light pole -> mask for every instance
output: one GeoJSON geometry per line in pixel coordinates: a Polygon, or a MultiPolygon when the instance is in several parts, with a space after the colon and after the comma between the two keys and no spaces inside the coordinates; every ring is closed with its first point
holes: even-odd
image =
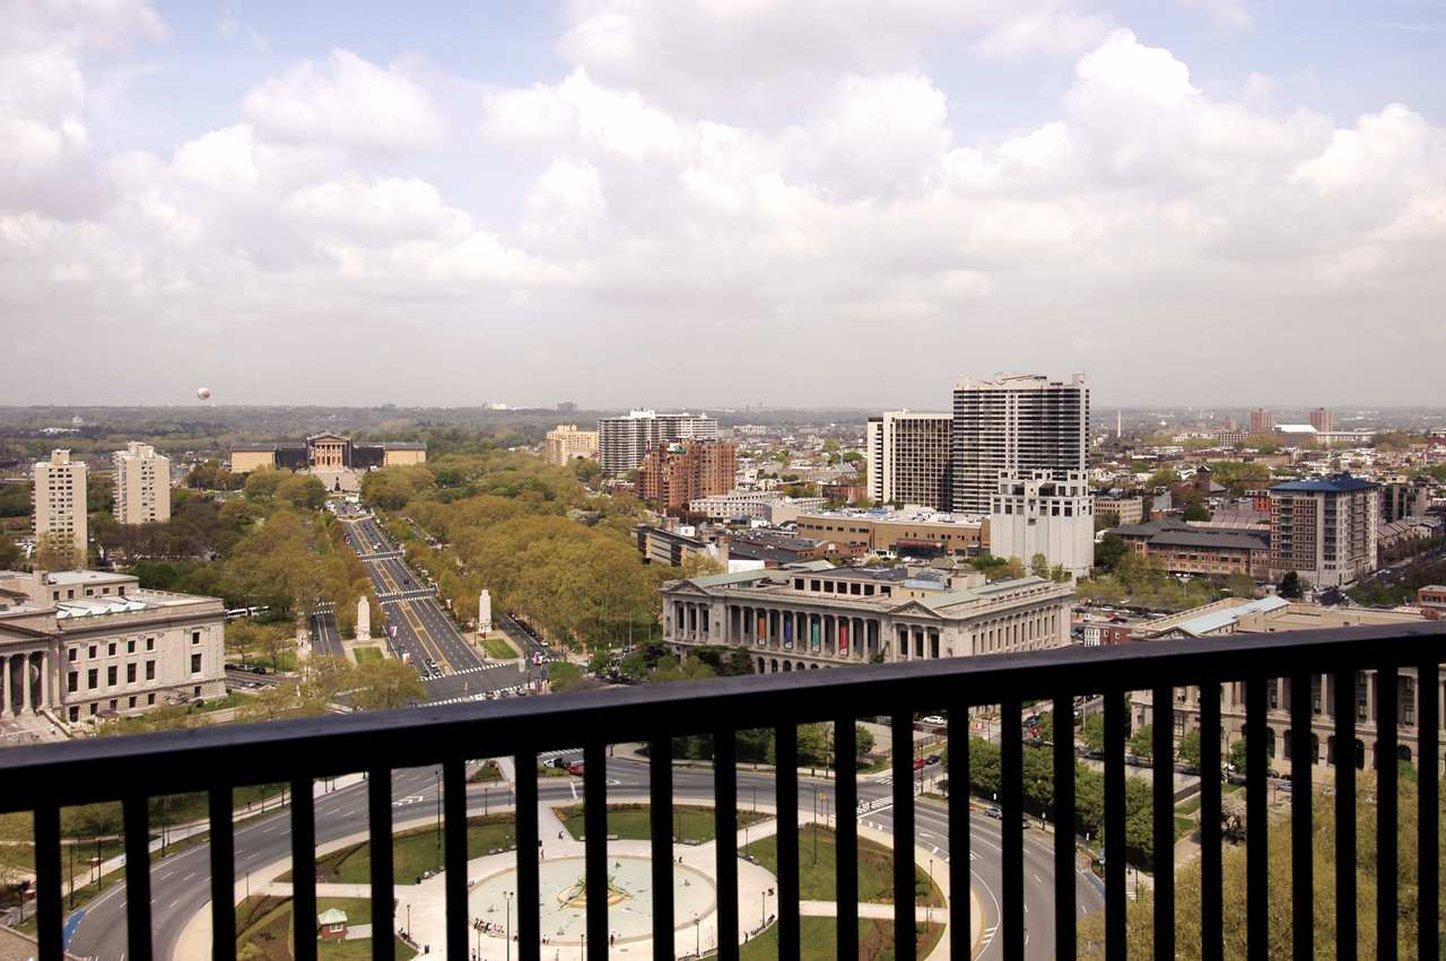
{"type": "Polygon", "coordinates": [[[440,776],[440,769],[435,770],[436,822],[436,828],[435,832],[437,865],[440,867],[442,859],[441,818],[442,794],[440,776]]]}
{"type": "Polygon", "coordinates": [[[695,914],[695,957],[701,957],[700,919],[699,916],[695,914]]]}

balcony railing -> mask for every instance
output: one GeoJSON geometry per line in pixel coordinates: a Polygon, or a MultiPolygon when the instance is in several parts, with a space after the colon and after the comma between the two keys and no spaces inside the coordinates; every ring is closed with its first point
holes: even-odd
{"type": "MultiPolygon", "coordinates": [[[[537,753],[584,744],[586,961],[606,961],[609,951],[605,755],[610,743],[642,741],[649,744],[653,957],[673,961],[672,738],[682,735],[713,734],[715,823],[718,839],[737,837],[737,730],[773,728],[777,761],[779,961],[796,961],[800,953],[797,724],[834,721],[838,811],[857,810],[855,719],[892,716],[894,850],[915,849],[912,717],[918,711],[945,711],[956,784],[948,801],[951,930],[970,932],[970,808],[960,769],[967,765],[970,708],[1000,705],[1001,915],[997,920],[1004,961],[1023,961],[1026,943],[1022,709],[1038,700],[1072,723],[1075,696],[1104,694],[1104,823],[1105,957],[1126,958],[1126,691],[1151,691],[1154,704],[1173,712],[1176,688],[1198,688],[1201,737],[1201,957],[1211,961],[1223,956],[1221,683],[1245,682],[1247,729],[1265,729],[1267,678],[1290,677],[1295,690],[1309,690],[1312,676],[1333,674],[1338,690],[1354,691],[1358,672],[1372,671],[1377,681],[1379,775],[1387,785],[1397,781],[1397,672],[1415,670],[1419,704],[1419,957],[1439,957],[1439,662],[1446,658],[1446,625],[1426,624],[1265,635],[1245,635],[755,676],[723,680],[46,745],[0,751],[0,811],[34,811],[39,948],[43,961],[62,959],[61,807],[120,798],[123,805],[128,956],[136,961],[153,956],[147,797],[194,792],[209,793],[213,958],[235,961],[233,789],[244,784],[290,782],[294,953],[298,961],[316,958],[314,779],[367,771],[374,959],[392,961],[392,771],[439,764],[444,784],[446,945],[449,958],[469,958],[465,760],[480,757],[515,756],[519,960],[540,961],[537,753]]],[[[1077,956],[1074,739],[1058,737],[1054,749],[1054,957],[1077,956]]],[[[1247,738],[1247,957],[1268,957],[1266,739],[1247,738]]],[[[1355,765],[1343,750],[1336,759],[1335,957],[1350,960],[1357,952],[1355,765]]],[[[1311,765],[1298,765],[1291,800],[1291,939],[1295,959],[1314,957],[1311,765]]],[[[1396,957],[1398,904],[1398,856],[1396,791],[1379,789],[1376,923],[1379,958],[1396,957]]],[[[857,822],[845,816],[837,822],[837,946],[839,961],[858,961],[857,822]]],[[[1154,844],[1153,952],[1156,959],[1176,956],[1174,845],[1154,844]]],[[[718,961],[738,961],[737,859],[730,844],[717,845],[718,961]]],[[[1173,839],[1173,714],[1154,724],[1154,836],[1173,839]]],[[[893,865],[894,958],[916,959],[915,865],[900,855],[893,865]]],[[[1304,696],[1293,700],[1292,757],[1308,757],[1312,702],[1304,696]]],[[[1355,713],[1341,710],[1334,719],[1343,744],[1355,738],[1355,713]]]]}

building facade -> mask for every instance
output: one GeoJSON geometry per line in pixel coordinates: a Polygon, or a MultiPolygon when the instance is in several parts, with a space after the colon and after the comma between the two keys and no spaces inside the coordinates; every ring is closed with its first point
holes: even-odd
{"type": "Polygon", "coordinates": [[[1308,416],[1309,424],[1321,434],[1330,434],[1334,431],[1333,414],[1328,408],[1319,407],[1311,410],[1308,416]]]}
{"type": "Polygon", "coordinates": [[[1172,518],[1141,524],[1120,526],[1113,531],[1135,553],[1159,565],[1169,574],[1224,577],[1239,573],[1262,581],[1272,576],[1269,532],[1195,526],[1172,518]]]}
{"type": "Polygon", "coordinates": [[[726,493],[732,489],[736,472],[736,446],[729,441],[689,441],[660,443],[647,453],[639,467],[637,487],[639,497],[668,513],[684,514],[693,500],[726,493]]]}
{"type": "Polygon", "coordinates": [[[0,717],[50,711],[61,721],[78,722],[90,718],[141,713],[158,705],[224,697],[224,613],[221,599],[140,589],[134,576],[94,571],[46,573],[0,572],[0,717]]]}
{"type": "Polygon", "coordinates": [[[32,474],[32,508],[33,532],[37,546],[46,545],[58,549],[68,549],[74,553],[76,566],[83,566],[87,553],[88,538],[87,483],[88,474],[86,464],[72,459],[70,450],[54,450],[48,460],[34,463],[32,474]]]}
{"type": "Polygon", "coordinates": [[[168,521],[171,515],[170,459],[155,452],[154,447],[132,441],[124,451],[114,453],[115,487],[114,515],[117,523],[130,525],[168,521]]]}
{"type": "Polygon", "coordinates": [[[822,511],[799,515],[796,523],[797,533],[801,536],[834,543],[842,557],[859,557],[872,552],[891,553],[903,556],[929,557],[949,555],[974,556],[986,550],[989,536],[988,519],[975,516],[961,516],[925,510],[903,511],[872,509],[859,510],[822,511]]]}
{"type": "Polygon", "coordinates": [[[1250,435],[1271,435],[1275,429],[1275,420],[1272,412],[1265,408],[1256,408],[1249,413],[1250,435]]]}
{"type": "Polygon", "coordinates": [[[775,491],[756,491],[734,490],[726,493],[695,499],[689,502],[687,509],[690,514],[700,515],[710,520],[723,521],[755,520],[776,525],[794,522],[802,513],[821,510],[825,503],[824,497],[786,497],[775,491]]]}
{"type": "Polygon", "coordinates": [[[661,443],[688,440],[716,440],[718,436],[718,422],[705,414],[675,413],[659,414],[652,410],[633,410],[628,415],[598,419],[598,457],[605,471],[615,477],[624,475],[638,467],[647,453],[661,443]]]}
{"type": "Polygon", "coordinates": [[[1061,566],[1077,578],[1088,574],[1093,564],[1094,544],[1094,515],[1093,498],[1084,472],[1068,472],[1063,479],[1056,478],[1050,471],[1036,470],[1026,477],[1013,472],[1000,475],[991,503],[989,532],[991,553],[997,557],[1018,559],[1028,567],[1037,555],[1043,555],[1050,567],[1061,566]]]}
{"type": "Polygon", "coordinates": [[[564,466],[574,459],[587,459],[596,456],[598,448],[598,432],[581,430],[573,423],[555,427],[545,435],[543,449],[544,460],[556,466],[564,466]]]}
{"type": "Polygon", "coordinates": [[[952,418],[949,414],[901,411],[895,411],[868,418],[866,429],[866,449],[867,477],[871,499],[879,504],[917,505],[937,510],[946,510],[950,501],[950,455],[952,439],[952,418]]]}
{"type": "Polygon", "coordinates": [[[866,663],[940,659],[1066,646],[1074,587],[1030,577],[968,588],[937,572],[903,568],[838,568],[826,562],[810,562],[772,570],[737,572],[670,582],[663,586],[663,640],[684,656],[690,648],[723,645],[747,650],[758,673],[769,673],[866,663]]]}
{"type": "Polygon", "coordinates": [[[1429,476],[1392,475],[1383,479],[1381,485],[1381,522],[1390,523],[1410,517],[1424,516],[1431,506],[1434,482],[1429,476]]]}
{"type": "Polygon", "coordinates": [[[1090,396],[1082,374],[1073,375],[1068,381],[1053,381],[1042,375],[1002,375],[986,380],[964,379],[955,385],[951,453],[952,511],[987,515],[1002,472],[1014,472],[1025,478],[1037,471],[1047,471],[1054,479],[1064,480],[1070,473],[1088,470],[1090,396]]]}
{"type": "Polygon", "coordinates": [[[1345,586],[1376,569],[1378,557],[1379,488],[1372,482],[1344,473],[1325,477],[1284,482],[1270,487],[1270,546],[1273,577],[1295,570],[1304,582],[1322,588],[1345,586]]]}
{"type": "Polygon", "coordinates": [[[1140,496],[1096,496],[1094,503],[1095,516],[1111,526],[1130,525],[1141,523],[1144,515],[1144,498],[1140,496]]]}
{"type": "Polygon", "coordinates": [[[417,442],[390,442],[359,444],[342,435],[325,432],[307,437],[304,441],[272,444],[232,446],[230,468],[234,473],[247,473],[258,468],[272,468],[299,471],[314,471],[367,470],[376,468],[425,464],[426,458],[425,444],[417,442]]]}

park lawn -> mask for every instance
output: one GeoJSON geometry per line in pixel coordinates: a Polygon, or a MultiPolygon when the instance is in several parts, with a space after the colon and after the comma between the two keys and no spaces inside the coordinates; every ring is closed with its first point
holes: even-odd
{"type": "Polygon", "coordinates": [[[502,776],[500,768],[496,760],[488,759],[468,778],[469,783],[475,783],[490,782],[500,780],[502,776]]]}
{"type": "MultiPolygon", "coordinates": [[[[836,856],[835,833],[831,828],[809,824],[800,827],[800,899],[830,901],[835,899],[836,856]]],[[[892,901],[892,850],[862,837],[858,839],[859,901],[882,903],[892,901]]],[[[744,848],[744,854],[774,874],[778,872],[776,837],[771,835],[744,848]]],[[[941,906],[945,903],[941,892],[924,871],[916,866],[915,875],[916,904],[941,906]]]]}
{"type": "MultiPolygon", "coordinates": [[[[835,918],[803,917],[800,921],[800,961],[836,961],[837,951],[835,918]]],[[[893,925],[891,921],[861,917],[859,924],[859,961],[893,961],[893,925]]],[[[778,954],[778,925],[774,924],[739,948],[739,961],[776,961],[778,954]]],[[[941,939],[944,929],[942,924],[920,924],[916,938],[916,958],[926,959],[941,939]]]]}
{"type": "Polygon", "coordinates": [[[514,660],[519,656],[519,652],[507,638],[500,636],[492,636],[484,639],[484,648],[486,656],[493,659],[514,660]]]}
{"type": "MultiPolygon", "coordinates": [[[[674,839],[675,843],[698,844],[713,840],[716,835],[713,808],[676,804],[673,809],[674,839]]],[[[608,806],[608,836],[631,840],[650,840],[650,806],[645,804],[616,804],[608,806]]],[[[570,834],[578,841],[584,840],[584,805],[578,804],[558,808],[557,813],[570,834]]],[[[738,810],[737,815],[739,828],[765,820],[770,816],[746,810],[738,810]]]]}
{"type": "MultiPolygon", "coordinates": [[[[238,952],[255,961],[291,961],[292,912],[290,898],[256,896],[245,899],[237,908],[238,952]]],[[[359,939],[340,942],[318,941],[318,958],[330,961],[367,961],[371,956],[371,939],[359,939]]],[[[371,922],[371,905],[368,899],[334,898],[318,898],[317,914],[334,907],[347,912],[349,924],[366,924],[371,922]]],[[[395,944],[397,961],[409,961],[417,953],[397,938],[395,944]]]]}
{"type": "MultiPolygon", "coordinates": [[[[399,884],[417,883],[425,871],[441,869],[442,863],[435,828],[423,827],[395,835],[393,841],[394,877],[399,884]]],[[[327,883],[370,883],[370,841],[364,841],[317,858],[317,880],[327,883]]],[[[515,826],[512,814],[496,814],[468,818],[468,860],[515,848],[515,826]]]]}
{"type": "Polygon", "coordinates": [[[383,659],[382,653],[379,647],[375,646],[360,646],[353,649],[354,657],[358,665],[374,660],[379,661],[383,659]]]}

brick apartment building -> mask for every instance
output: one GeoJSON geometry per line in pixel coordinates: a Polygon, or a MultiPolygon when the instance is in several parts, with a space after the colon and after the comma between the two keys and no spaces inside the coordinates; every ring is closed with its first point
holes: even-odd
{"type": "Polygon", "coordinates": [[[639,497],[668,513],[680,515],[686,512],[690,501],[725,494],[733,488],[736,471],[736,446],[730,442],[689,440],[671,443],[660,443],[649,450],[639,465],[637,487],[639,497]]]}

